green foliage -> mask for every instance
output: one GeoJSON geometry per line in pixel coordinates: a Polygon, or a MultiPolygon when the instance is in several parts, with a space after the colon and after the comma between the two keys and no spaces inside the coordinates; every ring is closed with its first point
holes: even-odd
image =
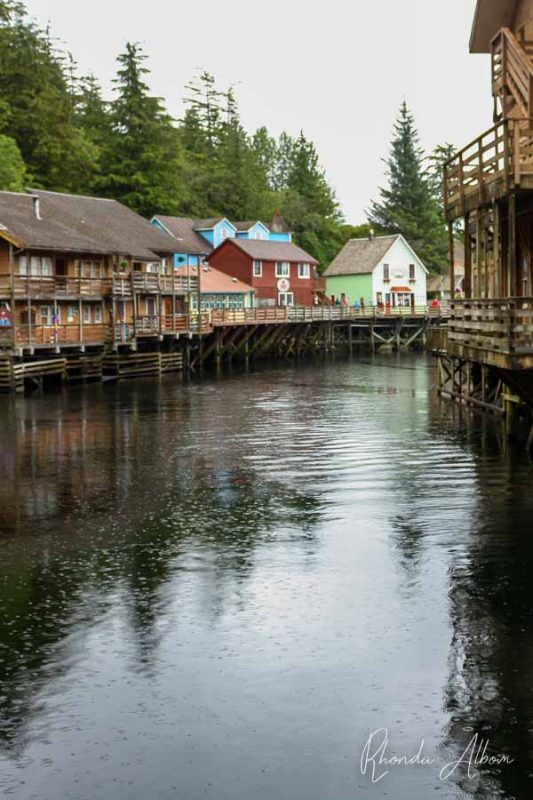
{"type": "Polygon", "coordinates": [[[285,132],[274,138],[264,126],[251,135],[243,127],[232,88],[221,92],[213,76],[204,71],[186,86],[185,111],[182,120],[171,119],[161,99],[150,94],[146,57],[138,44],[129,43],[119,58],[113,99],[104,99],[94,76],[80,76],[72,56],[56,50],[49,34],[27,18],[23,5],[16,0],[0,0],[0,110],[1,186],[22,187],[25,183],[53,190],[92,194],[116,198],[147,217],[156,212],[204,217],[223,215],[235,220],[268,219],[279,209],[295,234],[296,241],[326,265],[344,243],[337,200],[323,173],[315,146],[301,133],[296,139],[285,132]]]}
{"type": "Polygon", "coordinates": [[[0,134],[0,190],[5,191],[23,191],[25,187],[26,168],[20,151],[14,139],[10,137],[0,134]]]}
{"type": "MultiPolygon", "coordinates": [[[[146,58],[138,44],[128,43],[125,52],[118,57],[119,67],[115,83],[117,97],[112,104],[109,112],[111,125],[108,132],[101,128],[101,176],[97,183],[98,192],[122,201],[136,211],[147,216],[157,211],[164,213],[174,213],[181,203],[181,151],[178,134],[160,99],[151,95],[143,77],[149,73],[144,64],[146,58]]],[[[92,110],[97,112],[97,106],[92,105],[92,110]]]]}
{"type": "Polygon", "coordinates": [[[424,165],[424,155],[418,143],[418,136],[412,115],[404,101],[401,107],[391,145],[391,152],[387,162],[388,187],[380,189],[381,201],[372,203],[369,214],[369,221],[387,233],[402,233],[419,255],[430,271],[439,272],[444,270],[447,262],[447,237],[441,201],[437,198],[439,191],[437,173],[434,168],[429,174],[424,165]]]}

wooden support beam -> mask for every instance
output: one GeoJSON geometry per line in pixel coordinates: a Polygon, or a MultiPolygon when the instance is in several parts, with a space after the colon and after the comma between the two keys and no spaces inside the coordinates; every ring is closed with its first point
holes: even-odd
{"type": "Polygon", "coordinates": [[[508,297],[515,297],[517,292],[516,281],[516,262],[517,264],[516,253],[516,196],[515,192],[510,192],[508,200],[508,282],[507,291],[508,297]]]}
{"type": "Polygon", "coordinates": [[[465,263],[465,280],[464,278],[465,297],[468,299],[472,297],[472,256],[470,232],[469,228],[470,226],[470,215],[466,214],[464,218],[464,241],[465,263]]]}

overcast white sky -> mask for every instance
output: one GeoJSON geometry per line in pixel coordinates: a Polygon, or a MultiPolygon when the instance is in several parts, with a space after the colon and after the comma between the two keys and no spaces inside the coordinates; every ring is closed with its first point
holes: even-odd
{"type": "Polygon", "coordinates": [[[155,93],[165,98],[170,112],[180,114],[183,85],[203,67],[216,75],[222,87],[234,83],[244,123],[250,131],[264,124],[276,135],[284,129],[295,135],[302,129],[317,144],[323,165],[338,195],[348,222],[359,223],[383,180],[382,158],[388,153],[392,124],[404,96],[414,113],[425,148],[447,141],[461,147],[491,125],[492,114],[488,56],[469,55],[467,46],[476,0],[331,0],[315,5],[307,0],[272,0],[260,5],[241,0],[186,2],[123,0],[25,0],[29,11],[42,23],[50,23],[53,34],[67,44],[83,71],[95,73],[108,93],[115,68],[115,58],[128,40],[140,41],[150,57],[151,85],[155,93]]]}

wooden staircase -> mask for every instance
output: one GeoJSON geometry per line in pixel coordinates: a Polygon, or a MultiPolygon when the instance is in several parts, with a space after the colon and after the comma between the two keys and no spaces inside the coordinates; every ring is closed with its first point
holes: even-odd
{"type": "Polygon", "coordinates": [[[509,29],[504,27],[498,33],[492,41],[492,91],[494,103],[494,122],[509,119],[528,119],[533,120],[533,42],[525,40],[519,41],[509,29]]]}

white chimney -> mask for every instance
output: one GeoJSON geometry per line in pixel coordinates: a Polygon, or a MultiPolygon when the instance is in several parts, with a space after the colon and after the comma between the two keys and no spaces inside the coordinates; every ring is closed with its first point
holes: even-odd
{"type": "Polygon", "coordinates": [[[37,195],[33,195],[32,197],[33,205],[33,209],[34,215],[36,219],[41,220],[40,207],[40,199],[37,195]]]}

